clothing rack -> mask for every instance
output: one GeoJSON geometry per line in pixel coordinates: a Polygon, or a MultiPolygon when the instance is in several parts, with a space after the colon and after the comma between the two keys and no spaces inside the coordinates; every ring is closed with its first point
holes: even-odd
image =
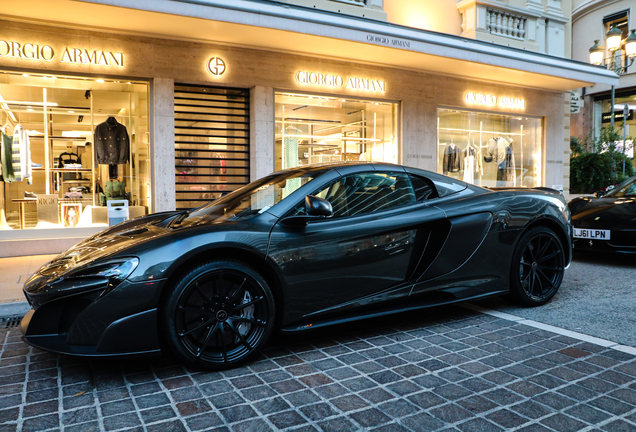
{"type": "MultiPolygon", "coordinates": [[[[520,133],[507,132],[489,131],[483,130],[483,121],[479,121],[479,129],[472,129],[470,126],[470,118],[468,121],[468,129],[440,127],[440,119],[438,116],[437,123],[437,130],[438,148],[450,144],[445,142],[440,142],[440,132],[452,133],[467,134],[467,138],[470,138],[471,134],[479,134],[478,140],[480,149],[488,148],[487,139],[482,135],[494,135],[515,137],[519,137],[519,142],[518,142],[520,153],[520,167],[523,167],[523,161],[524,157],[523,152],[523,138],[525,135],[523,132],[523,125],[520,125],[520,133]]],[[[438,159],[439,161],[439,154],[438,159]]]]}

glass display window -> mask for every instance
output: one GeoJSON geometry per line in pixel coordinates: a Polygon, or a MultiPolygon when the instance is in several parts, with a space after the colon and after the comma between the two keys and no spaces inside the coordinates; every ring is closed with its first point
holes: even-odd
{"type": "Polygon", "coordinates": [[[533,187],[540,186],[542,182],[542,119],[527,116],[509,115],[438,108],[438,119],[437,172],[483,187],[533,187]]]}
{"type": "Polygon", "coordinates": [[[126,200],[130,205],[131,217],[147,213],[151,206],[149,133],[148,124],[148,83],[125,80],[101,79],[33,73],[0,72],[0,129],[2,141],[0,156],[2,167],[0,182],[0,229],[60,228],[71,227],[108,226],[107,203],[111,200],[126,200]]]}
{"type": "Polygon", "coordinates": [[[346,161],[377,161],[398,163],[397,121],[399,104],[390,102],[284,92],[275,92],[275,170],[285,169],[307,164],[346,161]]]}
{"type": "MultiPolygon", "coordinates": [[[[614,113],[615,129],[621,136],[625,135],[627,145],[623,149],[623,139],[619,140],[614,143],[616,151],[623,152],[623,150],[628,158],[633,158],[634,154],[632,137],[636,136],[636,120],[634,113],[636,110],[636,91],[632,90],[627,92],[621,92],[616,95],[614,103],[614,113]]],[[[609,127],[611,124],[611,116],[612,112],[611,103],[611,98],[609,97],[595,101],[595,103],[598,107],[597,112],[599,113],[596,117],[597,122],[596,133],[599,134],[602,127],[609,127]]],[[[605,150],[609,147],[609,143],[602,144],[605,150]]]]}

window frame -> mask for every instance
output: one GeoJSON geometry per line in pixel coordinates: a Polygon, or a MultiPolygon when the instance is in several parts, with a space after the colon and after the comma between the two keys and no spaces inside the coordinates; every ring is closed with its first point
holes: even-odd
{"type": "MultiPolygon", "coordinates": [[[[337,220],[342,220],[355,217],[362,217],[387,211],[391,211],[413,205],[426,203],[428,200],[418,201],[411,179],[412,176],[423,178],[422,177],[408,172],[379,170],[371,170],[354,173],[344,174],[337,178],[332,180],[321,186],[308,195],[318,196],[318,194],[324,190],[330,190],[332,186],[347,177],[364,175],[365,174],[383,174],[396,176],[403,175],[409,182],[413,191],[414,200],[411,202],[368,212],[344,216],[335,216],[325,219],[320,219],[311,222],[321,222],[337,220]]],[[[300,201],[287,212],[284,217],[300,215],[305,213],[296,213],[296,209],[302,205],[304,209],[304,201],[300,201]]],[[[430,179],[426,179],[428,183],[432,188],[438,198],[434,181],[430,179]]]]}

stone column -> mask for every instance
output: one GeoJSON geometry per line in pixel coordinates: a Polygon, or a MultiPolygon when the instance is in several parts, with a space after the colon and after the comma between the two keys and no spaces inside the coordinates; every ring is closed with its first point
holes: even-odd
{"type": "Polygon", "coordinates": [[[154,78],[152,85],[152,108],[151,129],[152,133],[151,148],[151,183],[152,205],[151,212],[176,210],[175,174],[175,138],[174,105],[174,79],[154,78]]]}
{"type": "Polygon", "coordinates": [[[274,172],[275,161],[274,160],[275,154],[274,150],[275,140],[275,127],[274,93],[273,88],[256,86],[250,90],[250,182],[274,172]]]}

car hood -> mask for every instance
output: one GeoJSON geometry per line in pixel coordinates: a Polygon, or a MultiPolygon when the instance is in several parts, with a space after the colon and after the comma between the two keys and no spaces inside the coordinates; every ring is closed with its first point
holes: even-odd
{"type": "Polygon", "coordinates": [[[625,198],[603,197],[582,197],[571,201],[569,205],[572,215],[573,225],[578,228],[587,228],[620,229],[629,228],[634,229],[636,226],[636,199],[631,197],[625,198]]]}
{"type": "Polygon", "coordinates": [[[163,212],[131,220],[114,226],[100,232],[82,241],[56,257],[52,261],[40,268],[30,281],[38,277],[40,283],[47,280],[55,279],[79,268],[83,268],[99,260],[114,256],[140,243],[159,237],[167,235],[171,232],[164,227],[160,226],[162,222],[175,216],[179,212],[163,212]]]}

